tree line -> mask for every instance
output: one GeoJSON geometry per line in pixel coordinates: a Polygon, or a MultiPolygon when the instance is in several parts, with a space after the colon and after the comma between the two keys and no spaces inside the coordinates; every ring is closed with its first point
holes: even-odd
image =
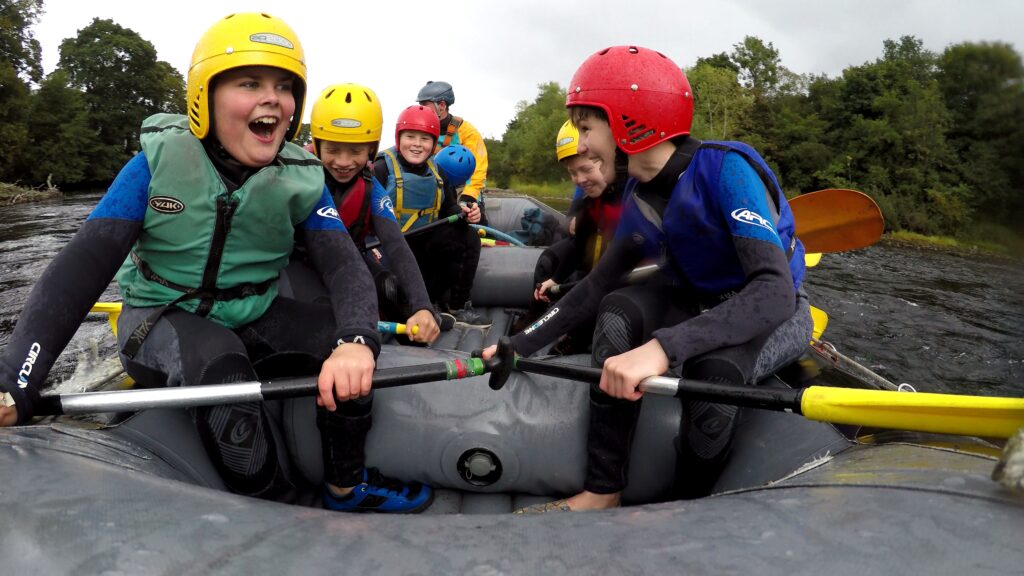
{"type": "MultiPolygon", "coordinates": [[[[940,55],[924,49],[922,40],[907,36],[883,42],[881,56],[874,61],[846,68],[839,77],[795,74],[784,66],[772,43],[748,36],[729,51],[702,58],[686,72],[696,97],[692,135],[703,140],[742,140],[754,146],[774,168],[788,196],[826,188],[852,188],[868,193],[880,204],[890,229],[1008,243],[1020,235],[1024,209],[1024,71],[1020,54],[1003,42],[961,43],[947,47],[940,55]]],[[[541,85],[534,102],[521,102],[501,141],[488,142],[492,182],[508,187],[520,182],[565,182],[570,189],[565,171],[554,161],[554,136],[565,118],[565,89],[553,82],[541,85]]]]}
{"type": "MultiPolygon", "coordinates": [[[[924,49],[922,40],[909,36],[883,42],[880,58],[845,69],[839,77],[795,74],[784,66],[773,43],[749,36],[728,51],[701,58],[686,72],[695,94],[694,136],[707,140],[742,140],[756,147],[775,169],[788,196],[829,187],[853,188],[870,194],[882,207],[890,229],[1000,241],[998,236],[1019,233],[1024,208],[1024,63],[1012,46],[1001,42],[960,43],[936,53],[924,49]]],[[[40,46],[31,29],[43,11],[43,0],[0,0],[0,181],[32,186],[51,181],[66,190],[107,185],[137,149],[140,121],[156,112],[184,113],[186,82],[173,66],[158,59],[153,45],[131,30],[98,18],[61,43],[57,69],[43,77],[40,46]]],[[[565,89],[553,82],[541,85],[534,102],[521,101],[501,140],[488,142],[491,186],[513,187],[518,183],[555,184],[571,188],[565,170],[555,162],[552,142],[565,117],[565,89]]],[[[299,136],[308,139],[308,125],[299,136]]]]}

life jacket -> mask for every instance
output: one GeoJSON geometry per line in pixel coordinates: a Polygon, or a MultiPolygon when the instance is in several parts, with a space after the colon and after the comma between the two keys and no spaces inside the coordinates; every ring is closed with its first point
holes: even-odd
{"type": "Polygon", "coordinates": [[[276,281],[292,250],[295,227],[307,218],[323,196],[324,178],[320,161],[294,144],[286,143],[274,162],[255,173],[237,190],[229,192],[207,156],[201,142],[191,134],[186,116],[157,113],[143,122],[140,140],[150,171],[149,200],[140,237],[116,276],[124,301],[133,307],[165,307],[172,304],[233,329],[261,317],[278,293],[276,281]]]}
{"type": "Polygon", "coordinates": [[[463,118],[452,115],[449,123],[444,134],[441,134],[438,139],[435,149],[435,153],[451,145],[460,145],[460,140],[458,130],[463,122],[463,118]]]}
{"type": "Polygon", "coordinates": [[[393,204],[398,222],[403,232],[420,227],[438,219],[444,195],[443,181],[432,158],[427,161],[430,175],[422,176],[409,172],[402,173],[396,150],[393,146],[378,153],[377,158],[384,158],[388,168],[388,177],[386,188],[393,204]]]}
{"type": "Polygon", "coordinates": [[[373,185],[373,174],[368,168],[364,168],[349,188],[341,197],[332,194],[335,203],[338,208],[340,216],[354,242],[359,246],[363,244],[367,235],[372,233],[371,213],[370,208],[373,185]]]}
{"type": "Polygon", "coordinates": [[[585,255],[585,260],[590,270],[594,268],[615,233],[622,211],[621,194],[603,194],[596,198],[586,198],[585,207],[589,219],[594,225],[594,229],[587,241],[587,247],[585,255]]]}
{"type": "MultiPolygon", "coordinates": [[[[740,142],[704,142],[695,152],[689,165],[675,185],[662,216],[655,209],[636,194],[637,181],[631,178],[624,193],[626,198],[618,233],[641,245],[645,256],[667,262],[667,272],[688,284],[704,295],[720,299],[726,298],[743,287],[746,277],[733,244],[732,231],[717,205],[720,194],[718,183],[723,160],[728,152],[738,152],[758,174],[770,197],[771,223],[758,220],[762,226],[751,226],[755,238],[780,244],[787,255],[795,289],[799,289],[804,273],[804,247],[796,237],[793,214],[775,177],[768,165],[752,147],[740,142]]],[[[731,214],[735,218],[759,219],[758,214],[731,214]]]]}

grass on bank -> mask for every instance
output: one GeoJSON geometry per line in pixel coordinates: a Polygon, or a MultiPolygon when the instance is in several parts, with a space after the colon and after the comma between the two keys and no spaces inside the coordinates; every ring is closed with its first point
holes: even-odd
{"type": "Polygon", "coordinates": [[[0,205],[7,205],[51,199],[61,197],[62,194],[57,187],[48,183],[46,187],[41,187],[37,189],[27,188],[12,184],[0,182],[0,205]]]}

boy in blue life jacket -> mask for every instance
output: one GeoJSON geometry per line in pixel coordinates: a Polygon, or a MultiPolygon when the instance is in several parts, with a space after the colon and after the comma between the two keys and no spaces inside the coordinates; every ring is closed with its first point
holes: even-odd
{"type": "MultiPolygon", "coordinates": [[[[627,479],[628,460],[642,395],[637,386],[644,378],[669,372],[685,378],[733,384],[749,384],[803,354],[813,330],[808,304],[799,287],[804,273],[804,248],[794,235],[793,216],[775,176],[754,149],[740,142],[701,142],[689,136],[693,110],[693,94],[682,70],[662,54],[636,46],[615,46],[592,55],[577,70],[568,88],[567,107],[581,138],[579,152],[613,165],[626,165],[629,176],[619,227],[612,243],[593,271],[561,300],[557,311],[511,339],[517,352],[527,355],[597,313],[592,361],[603,368],[600,384],[591,388],[587,470],[583,491],[569,498],[521,510],[526,513],[618,507],[627,479]],[[644,284],[613,290],[617,280],[645,258],[660,258],[661,271],[644,284]]],[[[736,406],[684,400],[678,448],[677,487],[681,498],[708,495],[725,461],[736,427],[736,406]]]]}
{"type": "Polygon", "coordinates": [[[440,174],[432,156],[439,129],[438,118],[432,110],[420,105],[413,105],[402,111],[398,117],[395,134],[396,145],[378,153],[373,168],[374,176],[385,188],[392,202],[400,226],[417,261],[431,300],[438,303],[438,310],[451,313],[460,324],[485,327],[491,323],[473,308],[469,298],[480,254],[480,241],[469,224],[481,221],[478,204],[462,205],[458,202],[455,183],[446,181],[440,174]],[[463,213],[466,217],[450,225],[437,226],[421,233],[415,231],[443,217],[463,213]]]}
{"type": "MultiPolygon", "coordinates": [[[[406,334],[412,341],[426,344],[433,342],[440,333],[426,288],[415,259],[399,227],[387,192],[373,176],[369,162],[377,153],[383,125],[382,108],[375,92],[367,86],[349,83],[331,85],[324,89],[313,104],[310,128],[313,152],[323,163],[325,182],[347,230],[361,252],[375,282],[382,317],[386,320],[405,323],[408,329],[406,334]],[[387,269],[380,262],[377,251],[366,249],[366,241],[369,236],[376,238],[388,263],[387,269]]],[[[282,277],[299,300],[330,300],[325,287],[298,246],[282,277]]]]}
{"type": "MultiPolygon", "coordinates": [[[[427,487],[397,483],[364,466],[364,443],[369,417],[349,418],[342,407],[370,393],[379,340],[376,329],[377,309],[371,278],[335,209],[319,161],[290,142],[299,128],[306,91],[305,55],[296,34],[284,21],[263,13],[235,13],[216,22],[197,43],[187,78],[188,115],[156,114],[142,123],[141,152],[127,163],[85,223],[37,282],[0,362],[0,424],[26,423],[32,417],[48,372],[90,308],[115,275],[125,304],[118,323],[119,355],[127,373],[144,387],[177,386],[255,381],[259,370],[285,355],[318,372],[317,423],[321,433],[324,463],[324,505],[338,510],[417,511],[429,505],[433,492],[427,487]],[[330,304],[302,302],[278,296],[278,275],[287,263],[297,234],[331,295],[330,304]],[[18,369],[27,351],[37,350],[34,371],[18,386],[18,369]]],[[[288,454],[272,403],[247,403],[196,408],[192,414],[201,439],[226,486],[236,493],[265,498],[290,500],[297,486],[282,461],[288,454]]]]}

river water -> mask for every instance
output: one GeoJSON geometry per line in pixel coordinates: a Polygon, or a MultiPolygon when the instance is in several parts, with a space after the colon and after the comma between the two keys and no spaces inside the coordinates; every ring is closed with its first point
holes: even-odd
{"type": "MultiPolygon", "coordinates": [[[[1024,263],[978,255],[959,254],[883,243],[861,251],[826,255],[818,266],[809,270],[805,284],[813,304],[827,312],[830,319],[824,338],[841,352],[895,383],[910,383],[920,391],[947,392],[987,395],[1024,396],[1024,263]]],[[[35,282],[51,259],[76,231],[101,196],[94,194],[69,196],[65,200],[0,207],[0,347],[5,347],[18,315],[35,282]]],[[[82,360],[113,357],[115,348],[103,316],[90,314],[56,365],[50,380],[56,384],[69,378],[82,360]]],[[[102,300],[120,300],[115,284],[104,292],[102,300]]]]}

